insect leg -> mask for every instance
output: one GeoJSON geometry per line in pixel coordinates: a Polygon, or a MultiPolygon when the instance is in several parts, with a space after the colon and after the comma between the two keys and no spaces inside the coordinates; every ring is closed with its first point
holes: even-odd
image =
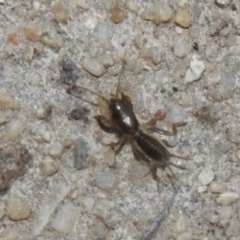
{"type": "Polygon", "coordinates": [[[112,122],[103,116],[101,115],[96,115],[94,118],[96,119],[100,127],[100,128],[109,133],[113,133],[121,135],[121,133],[118,128],[116,128],[112,122]]]}
{"type": "Polygon", "coordinates": [[[112,147],[111,148],[115,153],[116,156],[122,149],[126,142],[126,138],[125,137],[121,137],[117,142],[112,142],[105,144],[107,143],[103,143],[103,145],[108,146],[112,147]]]}

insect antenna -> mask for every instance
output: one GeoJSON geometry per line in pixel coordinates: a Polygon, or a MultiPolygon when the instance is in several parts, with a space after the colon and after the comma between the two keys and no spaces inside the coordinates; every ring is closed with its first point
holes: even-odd
{"type": "Polygon", "coordinates": [[[123,61],[121,69],[119,76],[117,85],[116,94],[115,96],[118,98],[119,97],[118,94],[119,93],[120,83],[121,77],[124,71],[126,63],[125,57],[127,52],[125,52],[123,59],[123,61]]]}

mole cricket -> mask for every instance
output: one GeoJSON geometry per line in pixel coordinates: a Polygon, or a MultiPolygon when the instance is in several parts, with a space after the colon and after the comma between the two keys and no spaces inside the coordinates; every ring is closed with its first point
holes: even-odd
{"type": "MultiPolygon", "coordinates": [[[[72,93],[72,90],[80,89],[91,93],[99,97],[106,102],[110,115],[110,119],[102,115],[96,115],[95,117],[101,129],[109,133],[113,133],[117,135],[118,141],[102,145],[110,146],[116,155],[120,152],[125,144],[129,144],[136,159],[145,161],[148,165],[153,178],[157,182],[161,181],[160,177],[157,174],[157,168],[168,168],[174,177],[176,177],[169,166],[172,165],[181,169],[186,169],[169,161],[171,157],[187,160],[190,158],[175,155],[169,152],[163,140],[161,140],[150,134],[155,132],[169,136],[175,136],[177,133],[177,128],[187,125],[183,122],[172,124],[172,131],[167,131],[156,127],[157,120],[153,118],[141,125],[135,115],[131,98],[119,90],[121,77],[123,73],[126,62],[124,57],[117,84],[116,94],[111,94],[110,100],[98,93],[83,86],[77,86],[73,85],[68,88],[68,93],[72,93]]],[[[99,107],[99,103],[95,105],[99,107]]]]}

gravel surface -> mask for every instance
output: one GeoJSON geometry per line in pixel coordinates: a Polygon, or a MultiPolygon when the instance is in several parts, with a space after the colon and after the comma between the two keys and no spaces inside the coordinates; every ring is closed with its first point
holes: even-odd
{"type": "Polygon", "coordinates": [[[86,0],[28,1],[0,0],[0,177],[0,239],[9,240],[87,239],[126,240],[192,240],[240,240],[240,234],[240,99],[239,92],[240,80],[240,0],[211,0],[201,1],[179,0],[159,1],[125,0],[86,0]],[[104,132],[93,117],[102,113],[106,118],[109,113],[101,98],[87,91],[78,91],[76,86],[81,85],[107,98],[116,93],[117,83],[124,58],[127,64],[121,77],[120,90],[131,97],[135,113],[140,123],[145,123],[155,116],[158,127],[171,131],[173,123],[183,122],[187,124],[178,128],[177,137],[153,134],[165,142],[172,154],[190,158],[186,160],[171,157],[172,169],[157,169],[162,181],[158,183],[151,177],[149,166],[144,162],[136,161],[130,147],[126,145],[117,156],[104,144],[118,140],[114,135],[104,132]]]}

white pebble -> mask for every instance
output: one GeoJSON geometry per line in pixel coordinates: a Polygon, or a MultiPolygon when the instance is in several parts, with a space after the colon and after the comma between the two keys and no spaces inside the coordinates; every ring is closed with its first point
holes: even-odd
{"type": "Polygon", "coordinates": [[[214,173],[212,169],[208,167],[207,167],[205,168],[201,171],[201,172],[198,177],[199,182],[203,185],[204,185],[204,186],[209,184],[214,178],[214,173]]]}
{"type": "Polygon", "coordinates": [[[6,214],[9,218],[10,219],[15,221],[27,219],[29,217],[30,213],[30,207],[28,203],[23,199],[21,197],[15,196],[11,196],[8,200],[6,206],[6,214]]]}
{"type": "Polygon", "coordinates": [[[37,12],[39,10],[41,5],[40,2],[36,1],[34,1],[33,3],[33,7],[37,12]]]}
{"type": "Polygon", "coordinates": [[[113,174],[109,173],[100,173],[102,174],[98,174],[96,178],[96,186],[105,190],[111,190],[115,188],[117,184],[117,180],[115,176],[113,174]]]}
{"type": "Polygon", "coordinates": [[[138,11],[138,5],[133,1],[127,1],[127,4],[126,5],[129,11],[133,13],[137,13],[138,11]]]}
{"type": "Polygon", "coordinates": [[[202,193],[206,191],[207,190],[207,186],[199,186],[198,189],[198,193],[202,193]]]}
{"type": "Polygon", "coordinates": [[[218,222],[219,221],[219,217],[215,214],[213,214],[209,213],[207,218],[210,223],[214,224],[218,222]]]}
{"type": "Polygon", "coordinates": [[[174,231],[178,233],[182,233],[185,232],[188,226],[188,222],[186,217],[181,213],[178,213],[176,218],[176,222],[173,227],[174,231]]]}
{"type": "Polygon", "coordinates": [[[225,184],[220,182],[216,182],[214,181],[210,183],[208,190],[213,193],[222,193],[227,191],[227,188],[225,184]]]}
{"type": "Polygon", "coordinates": [[[42,139],[45,141],[49,142],[51,139],[51,134],[49,132],[45,131],[43,131],[41,135],[42,135],[42,139]]]}
{"type": "Polygon", "coordinates": [[[145,177],[150,171],[150,168],[145,164],[141,162],[137,161],[132,161],[131,167],[132,175],[137,179],[141,179],[145,177]]]}
{"type": "Polygon", "coordinates": [[[205,69],[205,64],[204,62],[199,55],[195,54],[194,54],[190,63],[190,67],[187,69],[184,81],[186,83],[184,84],[189,84],[195,81],[200,79],[205,69]]]}
{"type": "Polygon", "coordinates": [[[178,236],[176,239],[177,240],[192,240],[192,237],[190,233],[185,232],[183,233],[182,233],[179,235],[178,236]]]}
{"type": "Polygon", "coordinates": [[[78,216],[78,208],[71,203],[69,202],[62,206],[60,209],[57,213],[55,218],[52,223],[52,227],[57,231],[60,233],[67,233],[71,231],[75,224],[77,220],[78,216]]]}
{"type": "Polygon", "coordinates": [[[89,10],[89,0],[75,0],[76,7],[77,6],[87,10],[88,8],[89,10]]]}
{"type": "Polygon", "coordinates": [[[236,219],[232,219],[230,222],[230,223],[225,232],[225,234],[229,237],[236,237],[240,236],[240,221],[236,219]]]}
{"type": "Polygon", "coordinates": [[[166,116],[169,121],[173,123],[177,123],[184,122],[186,120],[187,114],[185,109],[181,106],[177,104],[171,104],[168,108],[167,116],[166,116]]]}
{"type": "Polygon", "coordinates": [[[175,55],[180,58],[182,58],[186,56],[189,52],[190,49],[189,46],[188,42],[185,40],[180,39],[175,43],[174,50],[174,55],[175,55]]]}
{"type": "Polygon", "coordinates": [[[222,206],[219,211],[219,217],[222,219],[227,219],[231,217],[232,211],[232,207],[230,206],[222,206]]]}
{"type": "Polygon", "coordinates": [[[62,152],[64,148],[63,144],[59,142],[54,142],[56,143],[52,143],[50,146],[49,150],[49,154],[53,157],[57,157],[61,156],[62,152]]]}
{"type": "Polygon", "coordinates": [[[101,23],[98,26],[98,30],[97,34],[98,40],[100,44],[107,45],[111,44],[111,40],[113,36],[113,32],[112,25],[110,22],[105,21],[101,23]]]}
{"type": "Polygon", "coordinates": [[[5,125],[5,133],[7,138],[11,140],[13,140],[20,136],[23,132],[24,130],[24,126],[23,122],[17,119],[12,119],[10,122],[5,125]]]}
{"type": "Polygon", "coordinates": [[[159,2],[154,4],[149,8],[144,10],[140,15],[140,16],[142,19],[151,21],[158,24],[165,22],[168,22],[172,18],[173,12],[172,8],[166,3],[162,1],[159,2]]]}
{"type": "Polygon", "coordinates": [[[220,194],[220,195],[217,199],[217,201],[216,199],[217,203],[224,205],[227,205],[234,202],[239,199],[239,194],[234,192],[227,192],[220,194]]]}
{"type": "Polygon", "coordinates": [[[59,168],[55,161],[50,157],[48,156],[39,164],[39,168],[43,175],[47,176],[51,176],[55,174],[58,170],[59,168]]]}
{"type": "Polygon", "coordinates": [[[180,27],[176,26],[175,29],[176,33],[180,35],[183,33],[183,29],[180,27]]]}
{"type": "Polygon", "coordinates": [[[99,77],[104,73],[104,69],[103,65],[96,60],[91,58],[85,58],[83,64],[83,69],[87,71],[93,75],[99,77]]]}
{"type": "Polygon", "coordinates": [[[159,64],[161,62],[164,51],[162,46],[160,44],[159,46],[155,46],[150,48],[149,51],[149,56],[153,62],[155,64],[159,64]]]}

